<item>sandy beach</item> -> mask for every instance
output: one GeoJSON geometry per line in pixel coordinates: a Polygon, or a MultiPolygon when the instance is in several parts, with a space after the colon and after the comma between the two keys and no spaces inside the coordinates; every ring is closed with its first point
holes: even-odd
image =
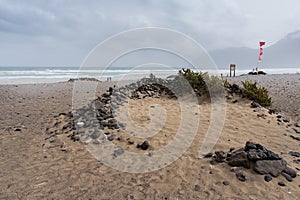
{"type": "MultiPolygon", "coordinates": [[[[299,199],[300,193],[300,158],[289,153],[300,151],[300,141],[294,138],[299,138],[300,126],[298,128],[300,108],[300,74],[284,75],[246,76],[231,78],[229,81],[239,83],[243,80],[257,80],[259,86],[267,87],[273,100],[273,108],[281,110],[280,114],[288,118],[288,122],[278,123],[278,114],[269,114],[266,108],[251,108],[251,101],[234,95],[226,100],[226,116],[221,134],[211,152],[220,151],[228,151],[232,148],[238,149],[244,146],[247,141],[259,143],[268,149],[278,154],[287,162],[287,166],[296,171],[297,175],[290,183],[281,175],[268,182],[264,181],[264,175],[257,174],[252,170],[241,167],[232,168],[224,162],[213,164],[210,158],[199,158],[199,150],[203,142],[210,123],[210,117],[212,108],[209,103],[202,103],[193,108],[192,117],[199,117],[199,122],[194,139],[191,144],[179,159],[167,166],[155,171],[144,173],[131,173],[119,171],[101,163],[87,150],[86,145],[79,141],[71,140],[72,130],[67,129],[52,137],[47,132],[60,129],[69,122],[65,114],[72,111],[72,95],[74,83],[70,82],[39,84],[0,85],[0,119],[1,123],[0,132],[0,199],[174,199],[299,199]],[[246,177],[244,182],[237,179],[235,173],[241,169],[246,177]],[[283,182],[286,186],[280,186],[277,182],[283,182]]],[[[145,139],[127,134],[123,131],[111,130],[110,135],[114,136],[112,143],[121,147],[126,151],[155,156],[155,152],[171,142],[174,138],[180,122],[181,110],[176,99],[162,97],[158,98],[146,98],[126,102],[133,122],[143,127],[153,122],[157,127],[161,122],[159,115],[165,118],[162,128],[157,134],[147,138],[151,146],[145,150],[136,147],[145,139]],[[151,110],[159,106],[163,107],[166,114],[154,115],[158,120],[151,120],[151,110]]],[[[99,94],[104,94],[109,87],[113,87],[116,82],[103,82],[98,85],[99,94]]],[[[186,132],[193,131],[192,125],[186,132]]]]}

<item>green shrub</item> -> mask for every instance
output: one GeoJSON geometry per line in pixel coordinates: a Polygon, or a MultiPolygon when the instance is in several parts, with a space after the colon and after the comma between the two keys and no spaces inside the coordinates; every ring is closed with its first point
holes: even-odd
{"type": "Polygon", "coordinates": [[[222,80],[217,76],[211,76],[206,72],[195,72],[189,69],[184,69],[180,70],[178,74],[186,79],[197,95],[202,96],[216,96],[220,95],[220,93],[224,92],[224,84],[222,80]]]}
{"type": "Polygon", "coordinates": [[[257,82],[251,83],[253,82],[247,81],[243,82],[242,83],[244,88],[243,88],[242,92],[244,97],[248,98],[258,103],[263,106],[267,106],[268,107],[272,105],[272,101],[270,96],[269,98],[268,90],[266,88],[262,87],[257,87],[257,82]]]}

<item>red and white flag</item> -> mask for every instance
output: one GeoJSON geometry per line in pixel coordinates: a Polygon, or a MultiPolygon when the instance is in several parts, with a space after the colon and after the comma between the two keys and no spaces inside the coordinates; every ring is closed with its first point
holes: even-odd
{"type": "Polygon", "coordinates": [[[263,46],[264,46],[266,42],[262,41],[259,42],[260,47],[259,58],[258,57],[258,62],[261,62],[262,61],[263,53],[263,46]]]}

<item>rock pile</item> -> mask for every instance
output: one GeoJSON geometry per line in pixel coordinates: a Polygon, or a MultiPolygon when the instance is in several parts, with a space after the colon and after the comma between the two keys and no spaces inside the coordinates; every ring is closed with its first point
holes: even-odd
{"type": "MultiPolygon", "coordinates": [[[[205,155],[205,157],[212,157],[211,163],[213,164],[222,162],[226,162],[229,166],[234,167],[242,167],[248,169],[253,169],[257,173],[265,176],[265,181],[269,182],[273,177],[277,177],[280,175],[285,176],[286,180],[291,181],[297,176],[297,172],[293,169],[287,166],[287,162],[281,157],[277,154],[267,149],[260,144],[253,143],[248,141],[244,147],[237,150],[233,151],[233,147],[229,152],[220,151],[216,151],[214,155],[209,153],[209,156],[205,155]]],[[[246,179],[245,175],[241,171],[235,174],[240,181],[245,181],[246,179]]]]}
{"type": "MultiPolygon", "coordinates": [[[[172,92],[172,88],[178,91],[177,82],[173,80],[157,79],[150,79],[144,78],[137,82],[121,87],[111,87],[104,93],[91,102],[90,104],[73,112],[65,113],[61,113],[57,116],[52,128],[48,128],[46,132],[50,137],[62,134],[66,134],[74,141],[81,141],[84,143],[92,142],[94,144],[99,144],[102,140],[113,141],[115,138],[114,131],[120,132],[120,129],[126,130],[126,123],[118,122],[115,117],[119,107],[130,100],[133,100],[147,98],[176,98],[176,95],[172,92]]],[[[141,144],[137,144],[137,148],[144,150],[147,150],[150,146],[149,141],[145,141],[141,144]]],[[[135,142],[129,139],[128,144],[132,145],[135,142]]],[[[121,136],[115,139],[121,140],[121,136]]]]}

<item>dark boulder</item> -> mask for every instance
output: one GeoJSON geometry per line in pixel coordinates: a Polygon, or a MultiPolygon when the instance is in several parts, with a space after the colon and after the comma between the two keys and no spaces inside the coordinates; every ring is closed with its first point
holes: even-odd
{"type": "Polygon", "coordinates": [[[227,159],[228,163],[228,165],[232,166],[233,167],[244,167],[249,169],[250,167],[250,163],[248,159],[247,153],[244,151],[238,151],[240,152],[236,152],[233,154],[227,159]]]}
{"type": "Polygon", "coordinates": [[[262,175],[266,174],[270,174],[274,177],[275,177],[279,176],[284,169],[286,169],[287,162],[286,161],[282,159],[283,160],[259,160],[255,162],[253,170],[262,175]]]}

